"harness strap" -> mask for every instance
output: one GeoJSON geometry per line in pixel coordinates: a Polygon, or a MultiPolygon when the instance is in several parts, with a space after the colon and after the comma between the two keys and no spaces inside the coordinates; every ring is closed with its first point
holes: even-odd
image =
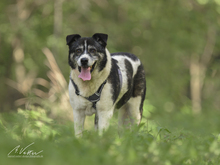
{"type": "Polygon", "coordinates": [[[79,90],[77,86],[74,82],[72,78],[71,77],[70,75],[70,79],[75,89],[75,93],[77,96],[80,95],[79,92],[79,90]]]}
{"type": "Polygon", "coordinates": [[[94,104],[92,106],[95,110],[96,108],[96,104],[100,99],[102,90],[107,81],[106,79],[101,85],[97,91],[98,92],[96,92],[92,95],[88,97],[83,97],[94,104]]]}
{"type": "Polygon", "coordinates": [[[103,88],[107,81],[107,80],[104,81],[96,92],[92,95],[88,97],[83,97],[85,96],[80,95],[79,90],[77,86],[71,77],[70,78],[70,79],[75,89],[75,94],[78,96],[80,96],[84,98],[93,103],[92,107],[95,109],[96,109],[96,104],[100,99],[101,93],[103,88]]]}
{"type": "MultiPolygon", "coordinates": [[[[96,92],[92,95],[88,97],[85,97],[81,95],[80,94],[79,90],[77,86],[71,77],[70,75],[70,79],[75,89],[75,94],[78,96],[80,96],[84,98],[93,103],[92,107],[95,109],[96,109],[96,104],[100,99],[102,90],[107,82],[107,80],[104,81],[96,92]]],[[[118,75],[120,83],[120,90],[121,92],[122,84],[122,75],[120,70],[118,67],[118,75]]]]}

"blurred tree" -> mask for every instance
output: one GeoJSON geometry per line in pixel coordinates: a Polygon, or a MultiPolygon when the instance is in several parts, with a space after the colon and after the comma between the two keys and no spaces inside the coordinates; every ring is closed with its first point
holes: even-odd
{"type": "MultiPolygon", "coordinates": [[[[46,58],[42,52],[42,48],[48,47],[55,56],[61,71],[68,80],[69,68],[67,61],[68,52],[65,41],[65,37],[69,34],[78,33],[83,36],[91,36],[97,32],[101,32],[109,34],[108,48],[110,52],[123,51],[134,53],[141,59],[146,69],[148,86],[147,97],[153,105],[157,108],[157,112],[170,112],[177,111],[186,106],[192,106],[192,110],[196,113],[207,110],[215,109],[218,110],[220,106],[220,95],[219,91],[220,87],[219,72],[220,67],[219,62],[220,42],[219,38],[220,14],[220,0],[172,0],[144,1],[118,0],[107,1],[105,0],[86,0],[78,1],[62,0],[63,1],[42,0],[34,1],[28,0],[0,1],[0,7],[1,11],[0,18],[0,41],[1,45],[0,50],[1,55],[0,59],[1,65],[0,77],[4,80],[0,87],[0,99],[1,111],[8,111],[14,109],[13,104],[16,98],[20,98],[21,94],[9,88],[7,85],[5,77],[21,83],[24,79],[25,75],[32,75],[31,80],[35,77],[40,77],[48,81],[50,81],[46,74],[49,69],[45,66],[44,62],[46,58]]],[[[46,88],[40,86],[33,80],[33,84],[28,91],[32,91],[33,88],[38,88],[46,92],[50,91],[46,88]]],[[[29,92],[28,97],[35,95],[34,92],[29,92]]]]}
{"type": "MultiPolygon", "coordinates": [[[[54,26],[53,24],[54,28],[54,38],[55,40],[59,40],[61,36],[62,32],[62,23],[63,15],[62,6],[63,0],[55,0],[54,3],[54,26]]],[[[53,49],[53,53],[56,57],[58,55],[59,51],[58,52],[57,47],[56,45],[58,44],[54,44],[53,49]]]]}

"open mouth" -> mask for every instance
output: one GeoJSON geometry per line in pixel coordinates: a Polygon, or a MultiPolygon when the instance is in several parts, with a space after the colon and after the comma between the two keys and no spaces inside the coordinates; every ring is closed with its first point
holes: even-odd
{"type": "Polygon", "coordinates": [[[81,68],[91,69],[90,70],[91,74],[94,69],[96,64],[96,61],[92,66],[88,67],[82,67],[78,66],[79,73],[80,71],[81,73],[81,68]]]}
{"type": "Polygon", "coordinates": [[[79,67],[78,65],[78,69],[80,73],[78,77],[82,79],[84,81],[92,80],[91,79],[91,74],[95,67],[96,63],[96,61],[92,66],[88,67],[79,67]]]}

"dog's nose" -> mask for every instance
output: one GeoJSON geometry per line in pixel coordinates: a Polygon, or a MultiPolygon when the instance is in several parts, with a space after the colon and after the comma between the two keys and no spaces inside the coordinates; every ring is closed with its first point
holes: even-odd
{"type": "Polygon", "coordinates": [[[81,61],[82,66],[87,66],[88,62],[88,58],[82,58],[81,61]]]}

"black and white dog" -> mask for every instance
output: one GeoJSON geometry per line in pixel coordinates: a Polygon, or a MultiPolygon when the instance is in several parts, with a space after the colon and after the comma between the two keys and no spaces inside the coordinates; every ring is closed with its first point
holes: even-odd
{"type": "Polygon", "coordinates": [[[110,119],[113,115],[114,109],[119,109],[118,118],[118,123],[120,127],[129,123],[134,124],[139,124],[142,116],[143,108],[143,103],[145,99],[146,88],[146,84],[144,68],[140,61],[135,55],[127,53],[116,53],[110,54],[106,48],[108,35],[100,33],[96,33],[91,37],[85,37],[81,38],[81,36],[77,34],[68,35],[66,38],[67,44],[69,47],[69,63],[71,70],[69,88],[70,103],[73,109],[75,135],[78,137],[82,135],[84,127],[85,116],[95,114],[95,128],[98,129],[100,134],[106,129],[108,128],[110,119]]]}

